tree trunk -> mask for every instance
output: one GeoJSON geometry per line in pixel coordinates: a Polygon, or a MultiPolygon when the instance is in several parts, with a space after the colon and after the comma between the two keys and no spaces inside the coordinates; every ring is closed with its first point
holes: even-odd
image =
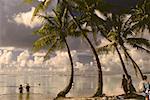
{"type": "Polygon", "coordinates": [[[137,64],[132,58],[126,50],[124,50],[124,51],[131,61],[134,67],[134,64],[140,73],[141,78],[143,81],[143,74],[141,70],[137,64]]]}
{"type": "Polygon", "coordinates": [[[131,81],[130,86],[132,87],[128,87],[133,89],[130,90],[129,88],[129,92],[131,92],[132,94],[134,88],[136,92],[136,90],[134,86],[133,86],[131,77],[128,73],[126,69],[125,65],[122,58],[121,54],[118,49],[116,45],[115,46],[115,47],[119,56],[123,69],[124,72],[127,78],[127,79],[131,81]]]}
{"type": "MultiPolygon", "coordinates": [[[[94,97],[98,96],[102,96],[103,90],[103,81],[102,70],[100,61],[98,57],[98,55],[93,45],[87,36],[84,32],[82,32],[82,34],[87,41],[91,48],[96,60],[98,69],[98,87],[96,93],[95,92],[94,97]]],[[[70,14],[73,18],[73,19],[77,25],[80,30],[83,31],[81,27],[80,25],[72,13],[68,5],[68,9],[70,13],[70,14]]]]}
{"type": "Polygon", "coordinates": [[[120,59],[123,69],[124,72],[127,78],[129,78],[130,75],[129,75],[127,71],[123,60],[121,54],[118,49],[116,45],[115,48],[116,49],[120,59]]]}
{"type": "Polygon", "coordinates": [[[96,92],[93,96],[93,97],[102,96],[103,90],[103,81],[102,70],[100,61],[97,53],[93,45],[87,36],[87,34],[86,36],[83,32],[83,34],[85,38],[88,42],[92,50],[96,60],[98,69],[98,87],[96,92]]]}
{"type": "Polygon", "coordinates": [[[73,62],[71,54],[70,49],[66,40],[65,38],[64,40],[65,44],[67,48],[68,55],[70,60],[71,66],[71,76],[69,82],[69,83],[64,90],[58,93],[56,98],[61,97],[65,97],[67,93],[71,90],[73,82],[74,72],[73,66],[73,62]]]}

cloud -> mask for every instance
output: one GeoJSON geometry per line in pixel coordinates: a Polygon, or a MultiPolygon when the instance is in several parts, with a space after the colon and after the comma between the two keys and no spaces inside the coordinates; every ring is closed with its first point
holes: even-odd
{"type": "MultiPolygon", "coordinates": [[[[44,51],[33,54],[27,49],[23,49],[12,47],[1,47],[0,50],[0,66],[4,66],[3,68],[6,66],[11,66],[15,68],[28,67],[45,67],[53,70],[53,72],[57,71],[64,72],[69,72],[70,70],[70,63],[67,51],[57,51],[52,55],[49,57],[51,58],[44,62],[44,57],[45,53],[44,51]]],[[[72,50],[71,53],[73,58],[74,66],[75,70],[81,71],[81,72],[86,70],[87,73],[87,70],[89,74],[91,74],[95,73],[97,69],[96,62],[95,63],[94,58],[92,55],[89,51],[79,52],[75,50],[72,50]],[[91,61],[87,61],[88,58],[91,61]],[[81,60],[86,60],[84,61],[81,60]]],[[[118,74],[123,72],[119,57],[118,56],[118,55],[115,51],[114,53],[110,53],[106,55],[99,55],[101,63],[102,63],[102,69],[104,73],[113,74],[118,74]]],[[[143,72],[150,72],[150,70],[146,68],[148,68],[150,59],[146,52],[137,51],[137,50],[132,48],[129,52],[133,58],[137,63],[139,65],[143,72]]],[[[127,66],[126,66],[129,72],[134,72],[134,70],[131,63],[126,63],[127,66]]],[[[1,71],[3,70],[2,68],[1,71]]],[[[123,53],[122,54],[123,56],[123,53]]]]}
{"type": "Polygon", "coordinates": [[[33,15],[33,13],[35,9],[35,7],[32,7],[30,11],[26,12],[24,12],[18,13],[18,14],[13,16],[13,19],[16,23],[20,25],[21,24],[25,25],[27,27],[33,28],[37,26],[41,25],[42,21],[43,20],[37,17],[35,17],[33,21],[31,20],[33,15]]]}

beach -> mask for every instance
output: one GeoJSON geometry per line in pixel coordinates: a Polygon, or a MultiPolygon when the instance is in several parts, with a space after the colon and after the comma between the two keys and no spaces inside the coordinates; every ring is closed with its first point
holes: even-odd
{"type": "MultiPolygon", "coordinates": [[[[36,94],[9,94],[5,95],[0,95],[0,100],[53,100],[55,99],[49,96],[50,95],[36,94]]],[[[105,96],[103,97],[73,97],[59,98],[56,100],[144,100],[142,99],[124,99],[120,97],[121,98],[119,98],[115,96],[105,96]]]]}

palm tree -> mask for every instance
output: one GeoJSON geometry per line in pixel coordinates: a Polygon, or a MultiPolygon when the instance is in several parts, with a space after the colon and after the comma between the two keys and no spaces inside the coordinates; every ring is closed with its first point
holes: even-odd
{"type": "MultiPolygon", "coordinates": [[[[77,29],[77,27],[79,28],[81,32],[79,33],[83,33],[82,34],[88,42],[90,46],[91,47],[96,59],[98,67],[99,71],[98,69],[99,74],[99,78],[98,87],[97,94],[96,92],[95,96],[101,96],[102,94],[102,90],[103,84],[102,79],[103,81],[102,77],[102,73],[101,64],[99,60],[98,55],[92,43],[88,37],[86,33],[87,33],[87,30],[83,30],[81,27],[80,22],[79,24],[76,18],[74,17],[77,17],[72,14],[72,10],[69,8],[73,7],[68,4],[70,3],[68,3],[64,0],[59,0],[58,4],[57,5],[57,6],[62,3],[62,4],[66,5],[64,4],[67,3],[67,8],[70,13],[71,17],[72,15],[73,20],[76,25],[76,26],[75,26],[72,28],[77,29]]],[[[48,7],[46,6],[45,8],[45,5],[48,5],[44,3],[47,1],[45,0],[44,2],[40,3],[37,7],[37,8],[34,13],[33,15],[35,15],[42,10],[48,7]]],[[[75,32],[74,33],[75,37],[77,35],[75,34],[80,32],[77,31],[75,32]]],[[[64,12],[59,12],[62,13],[64,12]]]]}
{"type": "MultiPolygon", "coordinates": [[[[87,3],[89,4],[92,3],[92,4],[96,2],[92,1],[79,1],[81,0],[77,1],[71,0],[71,2],[64,0],[62,1],[66,3],[64,4],[67,4],[67,7],[71,16],[73,20],[77,26],[78,30],[79,28],[78,32],[79,30],[80,32],[87,41],[89,45],[90,46],[93,53],[95,57],[97,63],[98,71],[98,87],[96,93],[92,96],[96,97],[94,96],[102,96],[103,92],[103,78],[101,65],[98,55],[94,46],[89,38],[88,39],[87,33],[91,32],[90,31],[86,29],[84,29],[82,28],[82,24],[84,24],[86,20],[84,19],[90,19],[88,18],[89,16],[90,15],[85,13],[90,13],[87,9],[83,15],[83,12],[87,7],[88,6],[87,3]],[[74,5],[78,6],[76,7],[72,6],[74,5]],[[74,14],[75,12],[78,13],[78,14],[74,14]],[[79,14],[78,16],[79,12],[81,15],[81,17],[79,14]],[[78,7],[80,8],[77,8],[78,7]]],[[[92,5],[91,6],[92,8],[92,5]]],[[[94,35],[94,32],[93,33],[94,35]]]]}
{"type": "Polygon", "coordinates": [[[68,17],[67,13],[68,13],[67,9],[63,3],[60,3],[53,12],[55,13],[55,15],[54,17],[45,15],[38,15],[38,11],[36,10],[35,9],[34,15],[38,16],[45,19],[44,23],[45,22],[39,30],[35,32],[35,33],[39,35],[41,37],[36,41],[35,41],[34,45],[34,49],[37,50],[41,49],[43,47],[47,47],[48,51],[46,55],[46,58],[50,52],[57,49],[61,48],[63,47],[62,43],[63,44],[66,46],[67,50],[71,65],[71,75],[69,83],[66,87],[65,89],[58,93],[56,98],[59,97],[65,97],[66,95],[70,90],[72,86],[73,82],[74,69],[73,68],[73,62],[69,46],[66,39],[68,35],[72,35],[76,36],[78,35],[77,31],[76,34],[73,29],[74,25],[69,19],[68,21],[68,17]]]}
{"type": "MultiPolygon", "coordinates": [[[[95,96],[101,96],[102,94],[102,90],[103,84],[102,79],[103,81],[102,77],[102,73],[101,66],[98,56],[98,54],[97,54],[95,49],[93,45],[88,37],[85,33],[87,32],[82,30],[82,34],[86,39],[90,45],[94,54],[96,58],[97,63],[99,71],[98,70],[99,74],[99,80],[98,85],[99,83],[97,92],[95,96]]],[[[44,11],[48,6],[48,5],[51,0],[49,0],[48,4],[46,1],[48,0],[45,0],[39,4],[35,10],[33,14],[33,20],[35,15],[36,17],[37,13],[39,13],[42,9],[44,11]]],[[[65,94],[63,90],[62,92],[61,92],[56,96],[60,97],[60,96],[64,97],[65,95],[63,94],[65,94]]],[[[76,21],[74,17],[74,16],[72,16],[71,12],[71,10],[69,10],[71,16],[73,17],[73,19],[75,22],[76,24],[76,21]]],[[[73,32],[73,34],[71,35],[78,36],[78,34],[75,34],[80,32],[73,32]]],[[[59,5],[60,3],[65,4],[63,3],[61,1],[61,0],[58,0],[58,4],[56,5],[59,5]]],[[[81,27],[78,23],[77,25],[81,30],[81,27]]],[[[75,30],[76,28],[76,26],[72,25],[75,30]]],[[[34,0],[26,0],[31,2],[34,0]]],[[[70,89],[65,89],[65,91],[69,90],[70,89]]],[[[64,0],[62,0],[63,1],[64,3],[64,0]]],[[[64,12],[59,12],[62,13],[64,12]]]]}
{"type": "MultiPolygon", "coordinates": [[[[136,46],[140,47],[141,46],[139,45],[144,45],[149,48],[150,44],[149,41],[143,38],[134,38],[133,33],[135,29],[134,24],[133,27],[131,23],[134,23],[131,21],[129,25],[129,22],[130,18],[126,21],[124,21],[124,15],[116,15],[112,14],[112,16],[110,18],[106,16],[105,16],[107,19],[103,21],[104,23],[103,27],[99,27],[100,30],[103,35],[107,40],[111,42],[111,46],[107,45],[105,47],[104,45],[105,49],[109,47],[112,47],[112,43],[117,52],[121,61],[122,66],[125,73],[128,78],[129,76],[129,75],[125,67],[125,65],[122,59],[121,55],[117,46],[120,46],[124,52],[126,57],[128,57],[131,61],[136,72],[137,72],[137,69],[140,73],[142,79],[143,77],[143,75],[139,67],[129,54],[127,51],[127,48],[125,47],[125,43],[127,43],[133,46],[134,47],[138,47],[136,46]]],[[[148,51],[148,50],[142,47],[141,48],[144,50],[148,51]]],[[[99,48],[99,50],[104,49],[104,48],[99,48]]]]}
{"type": "Polygon", "coordinates": [[[136,28],[137,32],[143,33],[142,32],[146,29],[148,29],[150,33],[150,10],[149,12],[150,6],[150,1],[148,0],[138,0],[138,2],[136,8],[132,10],[133,11],[129,14],[133,15],[131,17],[132,21],[136,22],[135,23],[134,27],[136,28]]]}

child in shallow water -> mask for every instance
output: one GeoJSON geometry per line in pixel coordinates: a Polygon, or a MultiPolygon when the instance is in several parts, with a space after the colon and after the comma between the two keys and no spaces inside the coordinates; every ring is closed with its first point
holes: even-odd
{"type": "Polygon", "coordinates": [[[30,87],[28,83],[27,82],[26,89],[27,93],[31,92],[30,91],[30,87]]]}
{"type": "Polygon", "coordinates": [[[19,93],[23,93],[23,86],[21,84],[19,88],[19,93]]]}

